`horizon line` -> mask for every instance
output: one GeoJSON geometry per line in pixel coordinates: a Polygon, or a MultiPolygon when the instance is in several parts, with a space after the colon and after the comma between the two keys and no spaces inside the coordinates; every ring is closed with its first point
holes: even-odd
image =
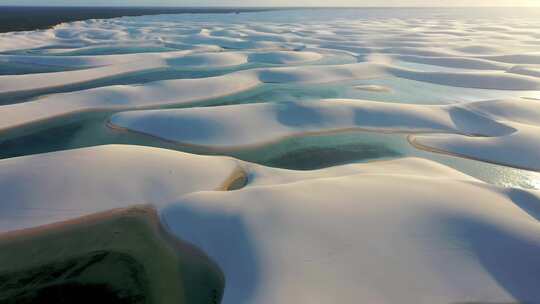
{"type": "Polygon", "coordinates": [[[540,5],[509,5],[487,6],[476,5],[466,6],[386,6],[322,6],[318,5],[310,6],[215,6],[211,5],[203,6],[179,6],[157,5],[40,5],[0,4],[0,7],[26,7],[43,8],[54,7],[61,8],[65,7],[76,8],[169,8],[180,9],[184,8],[189,9],[206,9],[210,8],[235,9],[235,8],[242,9],[258,8],[259,9],[296,9],[319,8],[416,8],[420,9],[425,8],[540,8],[540,5]]]}

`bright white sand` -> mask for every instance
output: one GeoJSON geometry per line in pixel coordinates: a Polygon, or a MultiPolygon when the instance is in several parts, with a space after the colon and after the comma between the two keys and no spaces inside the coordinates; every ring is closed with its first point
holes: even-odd
{"type": "MultiPolygon", "coordinates": [[[[540,171],[540,109],[535,92],[540,91],[539,18],[466,18],[391,16],[379,19],[363,15],[341,18],[323,12],[284,11],[250,14],[151,16],[65,23],[48,30],[0,34],[0,52],[14,51],[0,54],[1,71],[46,67],[87,70],[0,77],[0,120],[0,132],[79,112],[139,110],[115,114],[110,121],[112,125],[185,144],[217,149],[238,149],[311,133],[360,129],[372,132],[405,132],[417,147],[470,158],[540,171]],[[10,94],[60,89],[82,83],[163,68],[191,70],[222,69],[223,76],[149,82],[133,85],[118,85],[44,96],[33,101],[10,105],[10,94]],[[295,93],[279,95],[281,89],[303,84],[342,83],[359,88],[351,95],[394,98],[411,91],[421,97],[476,101],[433,106],[340,99],[305,102],[295,100],[295,93]],[[289,103],[252,104],[175,110],[148,110],[155,107],[198,104],[211,99],[246,92],[265,85],[289,103]],[[533,99],[485,100],[503,91],[533,99]],[[243,70],[248,66],[284,65],[243,70]],[[372,94],[386,91],[386,84],[393,89],[391,94],[372,94]],[[356,80],[375,79],[358,86],[356,80]]],[[[0,160],[0,231],[31,227],[120,207],[149,203],[161,209],[161,218],[175,235],[196,245],[216,261],[226,275],[225,304],[252,303],[540,303],[540,225],[540,192],[494,187],[434,162],[410,158],[363,164],[353,164],[312,171],[297,171],[269,168],[225,157],[206,157],[155,148],[111,145],[0,160]],[[247,178],[244,189],[224,191],[237,176],[247,178]]]]}
{"type": "Polygon", "coordinates": [[[135,28],[130,20],[91,20],[59,25],[50,30],[0,34],[0,51],[21,50],[30,47],[46,47],[41,55],[13,54],[0,54],[0,62],[60,66],[73,68],[94,67],[88,70],[0,77],[0,93],[30,91],[54,88],[173,65],[188,68],[214,68],[239,66],[245,63],[299,65],[294,67],[256,69],[203,79],[184,79],[141,84],[137,86],[111,86],[65,94],[45,96],[38,101],[19,105],[0,106],[0,115],[7,118],[0,121],[0,131],[42,120],[84,111],[129,109],[191,103],[246,91],[264,83],[295,84],[334,82],[373,78],[395,77],[456,87],[505,90],[540,90],[538,73],[540,56],[534,41],[537,37],[535,23],[528,20],[524,23],[508,20],[496,25],[480,20],[475,24],[459,21],[435,20],[426,24],[407,19],[389,19],[382,22],[368,19],[341,21],[326,20],[315,24],[288,24],[250,21],[230,24],[225,16],[213,16],[205,26],[188,18],[178,28],[177,21],[162,17],[158,22],[151,18],[135,28]],[[182,51],[140,53],[102,56],[96,55],[68,56],[75,51],[97,51],[101,48],[127,49],[141,45],[185,49],[182,51]],[[308,65],[328,59],[331,53],[349,62],[355,55],[363,63],[320,66],[308,65]],[[452,68],[450,70],[430,71],[400,67],[397,61],[452,68]]]}
{"type": "Polygon", "coordinates": [[[57,56],[35,55],[0,55],[0,62],[33,65],[54,66],[76,68],[87,68],[126,64],[127,63],[141,63],[144,61],[154,61],[160,59],[176,58],[199,52],[219,52],[221,48],[214,46],[199,46],[190,50],[169,52],[153,53],[141,53],[92,56],[57,56]]]}
{"type": "MultiPolygon", "coordinates": [[[[154,82],[139,86],[120,85],[91,89],[72,93],[56,94],[44,97],[38,101],[34,101],[12,105],[0,106],[0,115],[8,119],[0,121],[0,130],[13,128],[18,126],[77,112],[97,110],[111,110],[162,106],[167,105],[191,103],[224,96],[249,90],[263,83],[295,83],[299,84],[332,82],[357,79],[366,79],[380,77],[385,74],[387,70],[384,65],[367,63],[331,66],[296,67],[259,69],[236,72],[222,76],[197,79],[185,79],[161,81],[154,82]]],[[[509,87],[514,87],[531,90],[540,86],[540,80],[529,76],[509,76],[505,74],[458,73],[450,74],[440,73],[416,72],[403,69],[391,68],[392,73],[402,74],[406,78],[426,78],[425,81],[439,83],[445,79],[457,86],[463,86],[467,83],[472,87],[492,87],[491,83],[505,83],[509,87]]],[[[57,80],[50,81],[57,85],[57,80]]]]}
{"type": "Polygon", "coordinates": [[[249,90],[263,83],[320,83],[337,81],[341,80],[373,78],[382,73],[379,65],[369,64],[350,64],[352,65],[254,69],[227,74],[223,76],[195,79],[182,79],[151,82],[141,86],[120,85],[90,89],[71,93],[57,94],[46,96],[36,101],[0,106],[0,116],[7,118],[0,121],[0,130],[7,129],[64,115],[80,112],[102,110],[117,110],[135,108],[153,107],[178,104],[186,104],[225,96],[249,90]]]}
{"type": "Polygon", "coordinates": [[[355,129],[379,132],[426,133],[451,133],[451,135],[427,135],[410,137],[413,143],[421,147],[515,167],[540,171],[540,109],[538,101],[521,99],[517,100],[486,101],[437,106],[389,103],[360,100],[325,100],[317,102],[299,102],[238,105],[208,108],[195,108],[171,110],[136,111],[116,114],[111,119],[111,124],[149,135],[184,144],[203,146],[214,149],[233,149],[261,145],[292,136],[303,136],[313,133],[354,130],[355,129]]]}
{"type": "Polygon", "coordinates": [[[323,177],[278,185],[257,186],[231,192],[201,192],[188,195],[162,211],[162,218],[173,233],[203,249],[224,271],[227,281],[223,303],[310,303],[314,301],[322,303],[442,303],[539,301],[540,293],[536,287],[540,280],[535,271],[540,263],[540,258],[536,253],[540,247],[540,227],[536,219],[540,214],[540,193],[498,188],[464,178],[452,170],[424,160],[405,159],[391,162],[356,165],[360,173],[334,178],[323,177]]]}
{"type": "Polygon", "coordinates": [[[411,137],[411,142],[421,148],[438,152],[452,154],[465,157],[500,164],[530,170],[540,171],[540,127],[520,124],[508,124],[516,129],[516,131],[508,135],[496,137],[470,137],[455,135],[418,135],[411,137]]]}
{"type": "Polygon", "coordinates": [[[411,137],[411,142],[420,147],[432,150],[499,164],[531,170],[540,171],[540,101],[523,99],[514,101],[509,100],[478,102],[465,105],[469,109],[492,119],[500,122],[516,130],[507,134],[501,134],[497,136],[483,137],[470,137],[455,135],[416,135],[411,137]]]}
{"type": "Polygon", "coordinates": [[[296,171],[268,168],[221,157],[206,157],[159,149],[131,146],[104,146],[10,159],[0,161],[0,184],[4,197],[0,221],[3,231],[49,223],[117,207],[149,203],[162,207],[161,216],[168,228],[177,236],[198,246],[217,262],[227,278],[224,303],[278,303],[290,300],[307,304],[314,296],[323,303],[360,301],[383,303],[402,301],[409,303],[486,301],[490,302],[537,301],[540,297],[535,287],[540,281],[533,270],[540,262],[536,252],[540,246],[538,219],[540,215],[540,192],[500,188],[488,185],[434,162],[414,158],[337,167],[314,171],[296,171]],[[244,170],[250,178],[246,187],[232,192],[216,191],[235,170],[244,170]]]}
{"type": "Polygon", "coordinates": [[[426,82],[450,86],[469,88],[489,89],[500,90],[540,90],[540,79],[537,77],[510,73],[503,71],[493,71],[455,72],[430,72],[418,71],[401,68],[390,67],[388,70],[391,74],[397,77],[426,82]]]}
{"type": "MultiPolygon", "coordinates": [[[[167,205],[187,193],[210,190],[226,189],[234,176],[245,175],[248,179],[248,187],[282,184],[314,179],[353,175],[359,173],[372,174],[381,168],[391,171],[398,170],[403,174],[410,174],[426,168],[426,175],[438,176],[443,172],[449,172],[446,167],[418,159],[409,160],[406,167],[398,162],[380,162],[378,167],[354,164],[313,171],[298,171],[270,168],[226,157],[210,156],[203,156],[156,148],[126,145],[106,145],[101,146],[6,159],[0,161],[0,189],[3,194],[4,203],[0,208],[0,231],[5,231],[36,226],[115,208],[144,204],[151,204],[159,208],[167,205]]],[[[452,178],[463,180],[475,180],[470,177],[452,170],[452,178]]]]}
{"type": "Polygon", "coordinates": [[[188,68],[221,68],[237,66],[250,62],[257,63],[286,64],[301,64],[322,59],[323,55],[313,52],[294,52],[288,51],[260,52],[220,52],[220,47],[200,46],[192,50],[172,52],[98,56],[33,56],[11,55],[0,55],[0,62],[33,65],[58,66],[73,68],[90,68],[81,70],[49,73],[14,75],[0,75],[0,94],[53,88],[71,85],[120,75],[172,66],[188,68]]]}
{"type": "Polygon", "coordinates": [[[0,121],[0,130],[12,128],[61,116],[85,111],[116,110],[177,104],[186,104],[241,92],[255,87],[261,83],[248,73],[239,73],[232,77],[228,75],[208,78],[171,80],[155,82],[141,86],[119,85],[69,93],[49,95],[38,100],[16,104],[0,106],[0,115],[5,118],[0,121]]]}
{"type": "Polygon", "coordinates": [[[206,157],[162,149],[136,146],[109,145],[82,149],[58,152],[0,160],[0,191],[2,195],[2,203],[0,207],[0,231],[11,230],[36,226],[115,208],[141,204],[153,204],[160,207],[186,193],[203,190],[213,190],[221,188],[234,171],[238,169],[238,163],[231,158],[206,157]]]}
{"type": "Polygon", "coordinates": [[[354,129],[395,132],[420,133],[420,132],[495,135],[512,132],[512,128],[508,127],[463,108],[463,105],[451,105],[437,106],[389,103],[361,100],[350,100],[333,99],[313,102],[265,103],[226,106],[207,108],[198,108],[121,112],[111,117],[111,124],[169,140],[187,144],[203,145],[211,147],[237,147],[262,144],[266,142],[274,141],[284,137],[316,132],[324,132],[354,129]]]}
{"type": "Polygon", "coordinates": [[[102,78],[115,76],[147,70],[161,68],[166,66],[164,60],[146,60],[138,62],[133,62],[115,65],[111,65],[102,67],[72,71],[59,72],[39,74],[9,75],[0,76],[0,94],[46,89],[65,86],[102,79],[102,78]]]}

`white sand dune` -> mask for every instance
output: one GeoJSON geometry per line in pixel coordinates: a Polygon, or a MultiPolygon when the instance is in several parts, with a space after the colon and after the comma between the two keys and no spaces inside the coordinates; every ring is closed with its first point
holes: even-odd
{"type": "MultiPolygon", "coordinates": [[[[219,53],[204,53],[200,55],[195,53],[204,52],[219,51],[219,48],[202,46],[192,50],[162,53],[150,53],[100,56],[33,56],[11,55],[0,55],[0,62],[34,65],[57,66],[73,68],[86,68],[80,70],[59,72],[17,75],[0,75],[0,94],[40,90],[66,86],[143,71],[167,67],[172,62],[180,61],[185,58],[187,62],[203,58],[207,58],[204,63],[207,67],[217,67],[230,66],[235,54],[219,53]],[[220,60],[214,58],[219,56],[220,60]]],[[[245,60],[231,64],[235,65],[245,63],[245,60]]]]}
{"type": "Polygon", "coordinates": [[[289,67],[258,69],[253,71],[262,83],[296,83],[300,84],[313,83],[325,83],[352,80],[367,79],[380,77],[386,75],[384,67],[376,63],[357,63],[355,64],[331,65],[311,66],[289,67]]]}
{"type": "Polygon", "coordinates": [[[311,303],[315,300],[321,303],[444,303],[539,302],[540,294],[536,287],[540,281],[534,270],[540,266],[540,258],[536,253],[540,247],[540,228],[538,224],[540,193],[498,188],[475,181],[454,178],[455,172],[426,161],[403,159],[392,163],[391,167],[380,167],[381,163],[357,165],[367,172],[340,177],[313,179],[278,185],[249,187],[233,192],[201,192],[187,195],[162,211],[161,217],[172,232],[180,238],[196,245],[208,254],[224,272],[227,281],[223,303],[311,303]]]}
{"type": "Polygon", "coordinates": [[[103,87],[69,93],[46,96],[38,100],[23,103],[0,106],[0,116],[7,118],[0,121],[0,130],[11,128],[78,112],[153,107],[169,105],[187,104],[225,96],[246,91],[265,83],[320,83],[354,79],[367,79],[379,76],[383,73],[378,65],[366,63],[334,66],[319,66],[272,68],[255,69],[231,73],[221,76],[196,79],[182,79],[151,82],[140,86],[122,85],[103,87]]]}
{"type": "Polygon", "coordinates": [[[536,77],[540,77],[540,67],[534,66],[513,66],[508,72],[525,75],[536,77]]]}
{"type": "Polygon", "coordinates": [[[461,57],[443,57],[425,56],[403,55],[397,55],[392,57],[404,61],[412,62],[424,64],[437,65],[454,68],[468,69],[479,70],[506,70],[514,66],[510,64],[497,62],[484,59],[477,58],[461,57]]]}
{"type": "Polygon", "coordinates": [[[153,204],[160,207],[186,193],[204,190],[215,190],[221,188],[239,167],[237,161],[229,158],[200,156],[162,149],[138,146],[108,145],[102,146],[0,160],[0,191],[2,195],[2,203],[0,207],[0,231],[4,231],[31,227],[116,208],[140,204],[153,204]]]}
{"type": "Polygon", "coordinates": [[[471,103],[464,105],[469,109],[513,128],[515,132],[488,137],[470,137],[455,135],[417,135],[410,137],[411,142],[420,147],[436,151],[514,167],[531,170],[540,171],[540,101],[523,99],[518,101],[502,100],[471,103]]]}
{"type": "Polygon", "coordinates": [[[480,58],[482,58],[490,60],[509,63],[518,64],[540,64],[540,54],[538,53],[534,53],[530,54],[515,54],[507,55],[485,56],[480,58]]]}
{"type": "Polygon", "coordinates": [[[521,99],[517,100],[492,100],[488,101],[474,102],[463,104],[464,107],[472,111],[479,112],[483,115],[492,119],[500,121],[509,121],[532,125],[540,126],[540,101],[528,99],[521,99]]]}
{"type": "Polygon", "coordinates": [[[299,303],[309,303],[314,296],[323,303],[361,301],[383,303],[462,302],[473,301],[488,302],[537,301],[540,297],[535,287],[540,281],[533,271],[540,261],[534,253],[540,246],[538,219],[540,215],[540,193],[491,186],[431,161],[412,158],[366,164],[358,164],[304,172],[267,168],[222,157],[206,157],[153,148],[130,146],[104,146],[30,156],[0,161],[0,185],[4,198],[0,220],[3,231],[33,226],[66,219],[106,209],[148,203],[162,207],[161,218],[176,236],[198,246],[213,259],[224,272],[227,281],[223,303],[278,303],[292,299],[299,303]],[[245,170],[250,177],[246,188],[231,192],[217,191],[236,170],[245,170]],[[388,183],[393,184],[393,191],[388,191],[388,183]],[[411,270],[416,280],[410,280],[411,270]]]}
{"type": "Polygon", "coordinates": [[[44,47],[48,45],[57,41],[54,37],[50,31],[35,31],[31,32],[22,32],[0,33],[0,51],[3,52],[41,47],[44,47]]]}
{"type": "Polygon", "coordinates": [[[0,76],[0,94],[47,89],[71,85],[120,75],[172,66],[188,68],[203,68],[208,69],[238,66],[249,62],[283,64],[299,64],[321,59],[323,56],[317,53],[309,52],[271,52],[263,53],[241,52],[215,52],[211,53],[203,52],[208,50],[212,51],[212,47],[200,47],[195,50],[161,53],[134,54],[101,56],[46,56],[36,57],[31,55],[28,59],[24,56],[0,55],[0,62],[7,62],[70,67],[94,67],[94,68],[72,71],[18,75],[8,75],[0,76]]]}
{"type": "MultiPolygon", "coordinates": [[[[297,171],[265,167],[227,157],[213,156],[202,156],[163,149],[140,146],[122,145],[107,145],[21,157],[0,160],[0,189],[3,195],[3,203],[0,207],[0,232],[36,226],[111,209],[143,204],[151,204],[158,208],[166,206],[186,193],[210,190],[227,190],[237,178],[244,179],[248,187],[276,185],[308,180],[352,175],[360,173],[373,174],[380,168],[391,170],[399,169],[404,176],[426,168],[426,175],[435,177],[448,170],[446,167],[419,159],[409,160],[406,165],[392,161],[380,162],[378,167],[353,164],[312,171],[297,171]]],[[[455,171],[451,175],[454,179],[476,181],[471,177],[455,171]]]]}
{"type": "MultiPolygon", "coordinates": [[[[226,190],[234,180],[245,175],[249,187],[293,183],[298,181],[376,172],[375,167],[353,164],[313,171],[298,171],[270,168],[233,159],[228,157],[210,156],[201,156],[163,149],[139,146],[121,145],[107,145],[21,157],[0,160],[0,186],[4,202],[0,208],[0,231],[5,231],[36,226],[115,208],[144,204],[151,204],[157,207],[163,207],[186,193],[208,190],[226,190]]],[[[430,170],[425,173],[437,175],[447,170],[444,166],[416,159],[408,161],[408,167],[392,161],[380,162],[380,167],[390,170],[400,168],[403,175],[425,168],[430,170]]],[[[451,176],[461,180],[475,180],[456,171],[451,176]]]]}
{"type": "Polygon", "coordinates": [[[213,148],[236,148],[263,144],[291,136],[300,136],[309,133],[340,131],[355,129],[383,132],[476,134],[486,136],[494,136],[511,133],[514,129],[470,111],[459,105],[436,106],[388,103],[362,100],[325,100],[317,102],[298,102],[237,105],[205,108],[174,109],[124,112],[114,115],[110,121],[113,125],[184,144],[205,146],[213,148]]]}
{"type": "MultiPolygon", "coordinates": [[[[33,123],[56,119],[62,127],[64,116],[97,111],[127,111],[112,114],[109,126],[142,133],[173,142],[216,150],[253,147],[289,137],[354,130],[406,133],[416,147],[540,172],[540,107],[536,92],[540,92],[539,18],[525,9],[518,18],[470,10],[338,10],[330,9],[228,14],[195,14],[134,17],[64,23],[47,30],[0,34],[0,73],[7,76],[0,76],[0,131],[34,132],[33,123]],[[158,69],[179,71],[188,76],[221,75],[216,77],[163,80],[159,76],[133,85],[116,85],[76,91],[74,85],[158,69]],[[210,105],[214,103],[242,103],[226,106],[156,109],[161,107],[210,105]],[[32,92],[37,99],[19,103],[10,97],[32,92]],[[448,103],[443,105],[404,104],[410,97],[412,102],[448,103]],[[72,71],[22,75],[29,71],[58,71],[63,69],[72,71]],[[394,103],[361,99],[386,97],[394,103]],[[64,88],[68,93],[43,95],[64,88]],[[358,99],[323,99],[330,97],[345,97],[358,99]]],[[[148,204],[158,207],[162,220],[174,235],[199,247],[218,264],[227,279],[223,304],[328,303],[540,303],[540,192],[493,186],[432,161],[414,158],[337,166],[310,172],[271,168],[222,156],[202,156],[144,146],[108,145],[0,160],[0,232],[33,227],[119,207],[148,204]]],[[[84,121],[78,138],[100,132],[101,121],[84,121]]],[[[478,163],[454,159],[456,167],[474,171],[478,163]]],[[[53,128],[28,137],[33,140],[57,136],[53,128]]],[[[26,148],[1,139],[2,146],[27,154],[26,148]]],[[[61,148],[67,138],[57,138],[61,148]]],[[[13,142],[28,143],[24,137],[13,142]]]]}
{"type": "Polygon", "coordinates": [[[540,127],[515,123],[511,124],[507,125],[514,127],[517,131],[508,135],[495,137],[470,137],[455,135],[416,135],[411,137],[411,142],[419,147],[438,152],[452,154],[465,157],[500,164],[530,170],[540,171],[540,127]]]}
{"type": "Polygon", "coordinates": [[[389,67],[388,72],[397,77],[426,82],[450,86],[469,88],[489,89],[500,90],[540,90],[540,78],[532,76],[508,73],[504,71],[488,71],[482,72],[478,71],[470,72],[431,72],[419,71],[402,68],[389,67]]]}
{"type": "Polygon", "coordinates": [[[170,52],[152,53],[142,53],[90,56],[60,56],[28,55],[0,55],[0,62],[32,65],[55,66],[59,67],[82,68],[86,68],[99,67],[111,65],[116,65],[135,62],[142,63],[147,60],[152,61],[159,59],[175,58],[198,52],[217,52],[222,49],[218,47],[208,46],[200,46],[192,50],[170,52]]]}
{"type": "Polygon", "coordinates": [[[8,75],[0,76],[0,94],[39,90],[60,87],[97,80],[104,78],[116,76],[147,70],[165,67],[166,63],[162,60],[147,60],[144,61],[119,64],[89,69],[39,74],[13,75],[8,75]]]}
{"type": "Polygon", "coordinates": [[[445,152],[476,159],[526,169],[540,171],[540,107],[536,100],[512,100],[487,101],[437,106],[388,103],[359,100],[326,100],[318,102],[299,102],[240,105],[206,108],[198,108],[125,112],[114,115],[110,121],[112,125],[183,144],[200,146],[212,149],[237,149],[266,144],[293,136],[305,136],[312,133],[346,131],[355,129],[378,132],[427,133],[447,133],[432,135],[415,135],[410,137],[412,143],[419,147],[440,152],[445,152]]]}
{"type": "Polygon", "coordinates": [[[421,173],[422,177],[439,178],[442,176],[458,180],[467,181],[479,181],[470,176],[455,170],[449,170],[446,166],[419,158],[407,158],[407,162],[400,159],[396,160],[374,161],[368,165],[361,163],[356,163],[330,167],[318,170],[300,171],[275,168],[262,166],[257,164],[242,162],[240,165],[248,175],[248,182],[246,187],[268,186],[286,184],[317,179],[323,179],[348,176],[362,174],[370,175],[382,172],[393,172],[400,175],[417,175],[421,173]]]}
{"type": "MultiPolygon", "coordinates": [[[[70,93],[56,94],[42,98],[38,101],[34,101],[0,107],[0,115],[8,118],[0,122],[0,130],[12,128],[18,126],[77,112],[138,108],[191,103],[229,95],[249,90],[263,83],[311,84],[375,78],[391,75],[409,79],[453,86],[485,89],[496,88],[500,90],[535,90],[540,88],[540,79],[535,77],[499,72],[425,72],[393,67],[386,64],[368,62],[354,64],[268,68],[255,69],[230,73],[222,76],[197,79],[183,79],[152,82],[138,86],[122,85],[103,87],[70,93]]],[[[42,81],[35,82],[40,89],[49,83],[55,86],[70,83],[69,77],[64,77],[60,80],[43,80],[47,75],[35,76],[42,81]]],[[[91,71],[81,72],[81,78],[94,78],[91,71]]],[[[115,69],[111,69],[116,72],[122,72],[115,69]]],[[[4,89],[9,90],[10,86],[4,89]]]]}
{"type": "Polygon", "coordinates": [[[0,121],[0,130],[11,129],[21,126],[75,113],[105,110],[117,110],[160,106],[178,104],[186,104],[224,96],[245,91],[257,86],[261,83],[250,74],[238,73],[232,77],[230,75],[209,78],[170,80],[150,83],[142,86],[120,85],[104,87],[69,93],[49,95],[34,101],[8,105],[0,106],[0,115],[5,118],[0,121]]]}

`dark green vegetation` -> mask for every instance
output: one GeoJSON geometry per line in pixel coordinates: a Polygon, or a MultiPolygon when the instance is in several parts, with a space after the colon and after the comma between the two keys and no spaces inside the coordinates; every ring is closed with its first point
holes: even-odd
{"type": "Polygon", "coordinates": [[[222,274],[212,262],[202,253],[188,244],[181,243],[163,231],[154,209],[143,207],[135,207],[127,209],[116,210],[42,227],[8,233],[0,237],[0,304],[21,303],[128,303],[132,304],[155,303],[219,303],[224,284],[222,274]]]}
{"type": "Polygon", "coordinates": [[[147,287],[149,283],[145,275],[143,266],[130,256],[122,253],[99,251],[77,257],[11,273],[5,273],[0,276],[0,281],[2,285],[2,293],[0,297],[0,303],[94,303],[105,300],[117,303],[149,303],[147,287]]]}
{"type": "Polygon", "coordinates": [[[168,7],[34,7],[12,6],[0,6],[0,32],[23,31],[41,29],[45,29],[64,22],[77,21],[91,19],[102,19],[119,17],[124,16],[135,16],[165,14],[210,13],[233,13],[263,11],[269,9],[261,8],[190,8],[168,7]]]}

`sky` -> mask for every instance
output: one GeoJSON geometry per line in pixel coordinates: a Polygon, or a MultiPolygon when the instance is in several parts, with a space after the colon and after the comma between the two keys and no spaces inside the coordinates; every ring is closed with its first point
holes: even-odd
{"type": "Polygon", "coordinates": [[[400,6],[413,6],[417,7],[428,6],[428,7],[435,6],[540,6],[540,0],[454,0],[450,1],[446,0],[331,0],[268,0],[0,0],[0,5],[22,5],[45,6],[49,5],[72,6],[179,6],[195,6],[199,7],[204,6],[400,6]]]}

